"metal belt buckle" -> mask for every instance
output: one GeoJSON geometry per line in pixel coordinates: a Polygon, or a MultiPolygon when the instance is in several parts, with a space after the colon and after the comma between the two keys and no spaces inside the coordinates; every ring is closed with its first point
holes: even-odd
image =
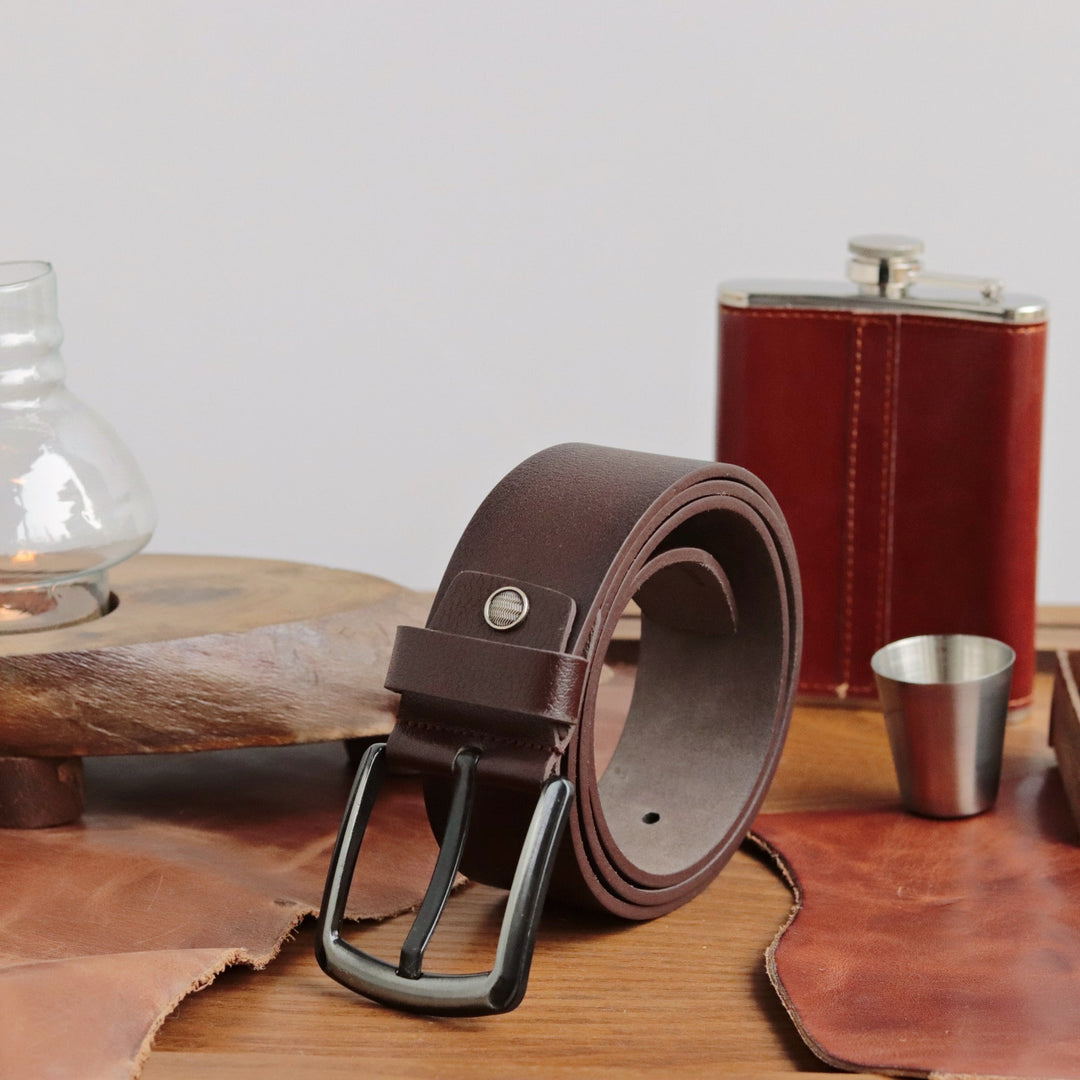
{"type": "Polygon", "coordinates": [[[557,776],[544,783],[528,829],[510,890],[492,969],[488,972],[461,975],[422,972],[423,955],[440,918],[456,874],[468,832],[480,751],[466,746],[457,752],[453,766],[455,780],[445,832],[427,891],[404,942],[397,967],[361,951],[341,938],[340,929],[360,847],[379,790],[386,773],[385,742],[371,745],[362,757],[332,857],[317,925],[316,958],[324,972],[348,988],[389,1006],[432,1014],[465,1016],[501,1013],[516,1008],[525,993],[538,924],[559,845],[574,795],[573,783],[557,776]]]}

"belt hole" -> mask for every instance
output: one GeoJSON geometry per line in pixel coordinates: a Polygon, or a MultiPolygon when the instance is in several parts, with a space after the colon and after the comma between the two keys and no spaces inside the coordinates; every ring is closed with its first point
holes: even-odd
{"type": "Polygon", "coordinates": [[[659,822],[660,818],[660,813],[653,811],[645,813],[642,817],[642,822],[649,825],[659,822]]]}

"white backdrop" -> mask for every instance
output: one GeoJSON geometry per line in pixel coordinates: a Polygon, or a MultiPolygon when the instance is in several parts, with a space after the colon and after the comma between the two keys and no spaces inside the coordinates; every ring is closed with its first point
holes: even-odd
{"type": "Polygon", "coordinates": [[[1080,373],[1080,263],[1077,246],[1080,5],[1001,2],[584,3],[226,2],[0,2],[5,103],[0,149],[0,258],[49,258],[57,268],[71,387],[111,420],[140,459],[158,500],[160,525],[151,550],[275,556],[365,570],[431,588],[468,516],[495,480],[530,451],[571,438],[707,458],[713,449],[716,284],[733,276],[840,278],[849,234],[871,231],[913,232],[927,240],[930,267],[1003,276],[1012,290],[1045,294],[1052,305],[1040,561],[1040,599],[1080,603],[1080,373]]]}

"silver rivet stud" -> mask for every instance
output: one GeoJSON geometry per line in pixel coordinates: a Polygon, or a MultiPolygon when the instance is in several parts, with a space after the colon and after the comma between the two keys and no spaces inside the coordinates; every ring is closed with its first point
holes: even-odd
{"type": "Polygon", "coordinates": [[[516,587],[506,586],[498,589],[489,596],[485,603],[483,613],[486,623],[493,629],[500,631],[510,630],[520,624],[526,618],[529,608],[529,602],[525,593],[516,587]]]}

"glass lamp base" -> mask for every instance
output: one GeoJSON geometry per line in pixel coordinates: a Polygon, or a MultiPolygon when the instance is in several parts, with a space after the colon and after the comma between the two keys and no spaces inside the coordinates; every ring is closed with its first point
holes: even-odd
{"type": "Polygon", "coordinates": [[[48,587],[26,587],[11,589],[0,585],[0,634],[29,632],[62,627],[84,622],[100,617],[110,611],[110,594],[106,573],[102,573],[48,587]]]}

